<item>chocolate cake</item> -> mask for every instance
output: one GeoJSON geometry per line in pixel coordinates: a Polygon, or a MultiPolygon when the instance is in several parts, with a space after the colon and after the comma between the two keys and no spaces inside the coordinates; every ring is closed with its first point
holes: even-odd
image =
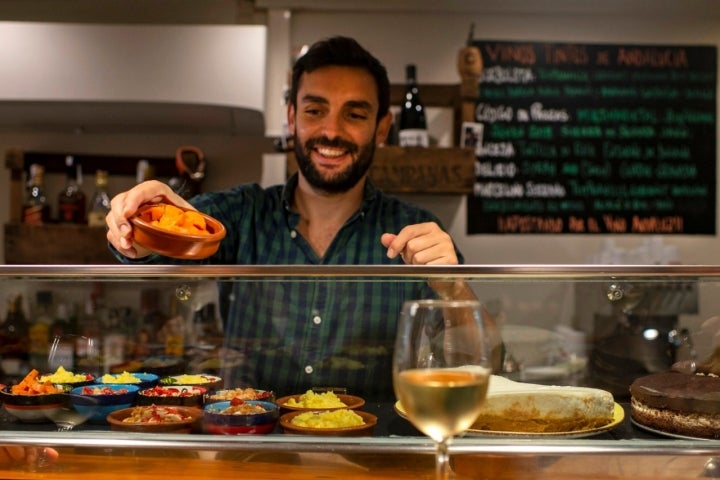
{"type": "Polygon", "coordinates": [[[692,374],[669,371],[668,372],[656,373],[638,378],[630,385],[631,403],[631,415],[634,421],[642,425],[664,432],[686,436],[716,439],[720,438],[720,377],[713,374],[699,373],[692,374]]]}

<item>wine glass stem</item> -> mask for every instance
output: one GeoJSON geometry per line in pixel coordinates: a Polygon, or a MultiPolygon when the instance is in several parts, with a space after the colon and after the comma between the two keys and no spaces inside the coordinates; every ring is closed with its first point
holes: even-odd
{"type": "Polygon", "coordinates": [[[449,459],[448,444],[447,440],[442,440],[444,441],[437,442],[436,449],[436,480],[448,480],[450,477],[450,470],[449,459]]]}

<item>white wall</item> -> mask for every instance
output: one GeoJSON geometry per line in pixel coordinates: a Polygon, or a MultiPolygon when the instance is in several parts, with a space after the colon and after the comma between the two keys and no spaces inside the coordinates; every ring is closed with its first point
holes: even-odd
{"type": "MultiPolygon", "coordinates": [[[[0,21],[0,101],[82,101],[175,103],[224,106],[263,112],[265,101],[266,27],[261,25],[121,25],[0,21]]],[[[133,118],[115,109],[117,117],[99,120],[108,128],[94,130],[92,125],[63,125],[56,112],[46,112],[53,121],[53,128],[31,128],[3,119],[0,131],[0,155],[10,148],[36,152],[68,152],[77,154],[172,158],[178,146],[195,145],[202,149],[208,164],[204,189],[212,190],[261,179],[261,154],[271,150],[270,142],[262,136],[262,124],[249,134],[216,132],[201,123],[204,119],[187,119],[189,128],[183,131],[142,129],[154,119],[133,118]]],[[[0,225],[9,220],[9,170],[3,168],[0,172],[0,225]]],[[[49,199],[53,212],[57,212],[56,197],[64,181],[61,174],[47,177],[49,199]]],[[[116,193],[132,186],[134,177],[110,179],[110,194],[116,193]]],[[[92,179],[86,179],[86,195],[92,195],[92,179]]],[[[238,127],[228,118],[228,127],[238,127]]]]}
{"type": "MultiPolygon", "coordinates": [[[[475,39],[556,41],[609,43],[622,42],[671,44],[701,44],[718,45],[720,41],[720,2],[705,2],[701,11],[696,2],[645,2],[630,0],[626,2],[610,2],[609,13],[604,13],[603,9],[607,2],[591,2],[595,7],[565,9],[563,2],[529,2],[537,5],[559,3],[563,5],[546,12],[527,12],[530,7],[517,9],[487,8],[485,13],[445,13],[438,11],[417,13],[380,12],[376,13],[301,11],[294,12],[287,24],[290,34],[291,49],[329,35],[340,34],[353,36],[381,59],[388,69],[392,83],[402,83],[404,79],[404,64],[412,62],[417,63],[420,83],[459,83],[456,67],[456,53],[465,43],[470,25],[475,23],[475,39]],[[668,14],[664,13],[663,6],[669,5],[668,14]]],[[[586,263],[591,255],[598,252],[604,239],[613,238],[621,248],[634,248],[644,240],[639,236],[521,235],[466,235],[466,203],[464,198],[415,196],[414,200],[441,214],[469,263],[486,264],[548,263],[567,264],[586,263]]],[[[689,264],[718,264],[718,236],[664,236],[664,242],[677,245],[681,262],[689,264]]],[[[268,105],[267,119],[273,118],[272,105],[268,105]]],[[[282,53],[270,44],[270,55],[282,53]]]]}

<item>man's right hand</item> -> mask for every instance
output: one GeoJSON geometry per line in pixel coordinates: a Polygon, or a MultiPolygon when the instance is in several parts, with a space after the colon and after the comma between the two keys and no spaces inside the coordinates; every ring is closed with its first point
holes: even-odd
{"type": "Polygon", "coordinates": [[[133,228],[129,220],[136,213],[140,206],[149,203],[156,203],[163,202],[186,208],[193,208],[188,202],[174,192],[167,184],[155,180],[151,180],[139,184],[129,190],[116,195],[111,201],[111,209],[106,218],[106,223],[108,228],[107,235],[108,240],[118,252],[129,258],[140,258],[149,255],[149,251],[133,243],[133,228]]]}

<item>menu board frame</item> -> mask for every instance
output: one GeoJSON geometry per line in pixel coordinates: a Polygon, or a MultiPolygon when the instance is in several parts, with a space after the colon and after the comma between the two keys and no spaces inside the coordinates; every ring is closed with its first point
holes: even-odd
{"type": "Polygon", "coordinates": [[[483,142],[476,152],[476,178],[472,194],[468,196],[468,234],[672,234],[716,235],[717,67],[717,47],[705,45],[655,45],[476,40],[471,44],[481,52],[483,67],[473,122],[483,124],[483,142]]]}

